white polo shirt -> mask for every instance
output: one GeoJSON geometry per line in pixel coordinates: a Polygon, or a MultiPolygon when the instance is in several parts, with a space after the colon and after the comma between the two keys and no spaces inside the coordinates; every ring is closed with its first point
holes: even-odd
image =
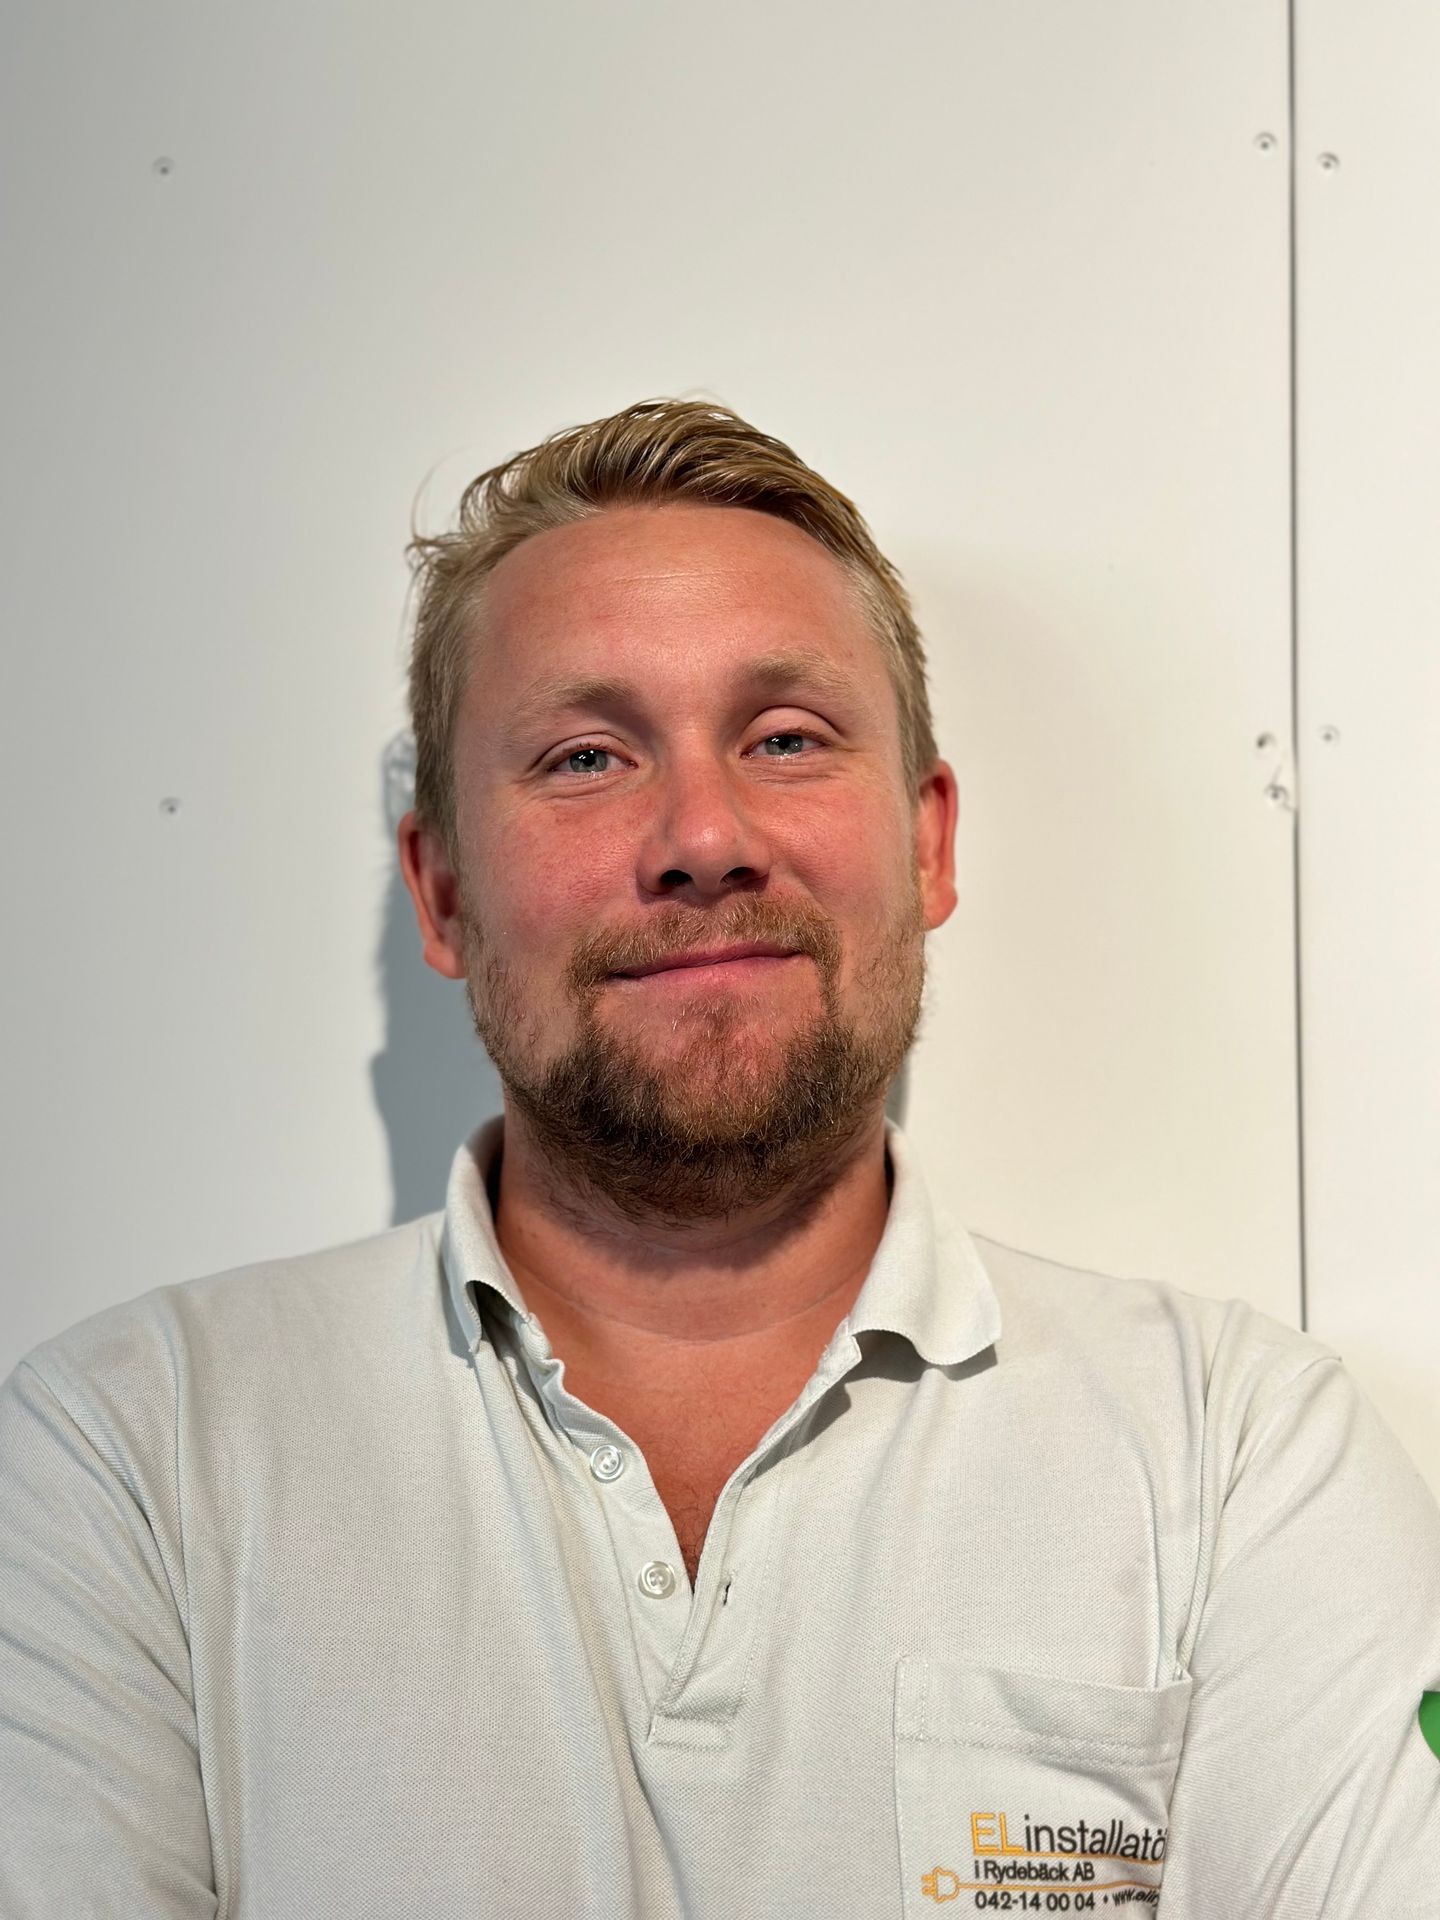
{"type": "Polygon", "coordinates": [[[903,1133],[886,1129],[895,1182],[886,1229],[865,1284],[804,1390],[724,1486],[693,1588],[643,1455],[623,1430],[575,1398],[499,1255],[484,1179],[503,1138],[495,1119],[456,1153],[444,1211],[355,1243],[160,1288],[35,1347],[0,1390],[0,1913],[4,1920],[409,1920],[505,1915],[710,1917],[1083,1913],[1157,1904],[1167,1920],[1363,1920],[1440,1915],[1440,1768],[1417,1711],[1440,1682],[1440,1508],[1334,1350],[1244,1305],[1064,1267],[935,1218],[903,1133]]]}

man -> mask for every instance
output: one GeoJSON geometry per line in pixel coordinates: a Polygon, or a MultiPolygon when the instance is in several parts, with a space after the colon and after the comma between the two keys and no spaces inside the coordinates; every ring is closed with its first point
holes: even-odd
{"type": "Polygon", "coordinates": [[[955,775],[935,751],[910,604],[851,504],[782,445],[720,407],[658,400],[553,437],[471,484],[455,531],[415,545],[422,576],[411,677],[417,799],[397,838],[428,964],[464,984],[505,1102],[456,1152],[444,1211],[351,1245],[158,1289],[36,1348],[0,1395],[5,1916],[771,1915],[1101,1911],[1159,1902],[1169,1920],[1280,1920],[1439,1913],[1440,1770],[1421,1697],[1440,1686],[1440,1510],[1333,1350],[1241,1304],[1067,1268],[976,1237],[934,1209],[885,1094],[917,1030],[927,934],[954,909],[955,775]]]}

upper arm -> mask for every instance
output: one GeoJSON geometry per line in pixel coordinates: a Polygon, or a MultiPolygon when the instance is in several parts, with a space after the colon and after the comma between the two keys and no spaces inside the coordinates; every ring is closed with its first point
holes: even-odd
{"type": "Polygon", "coordinates": [[[1440,1509],[1415,1466],[1337,1356],[1315,1359],[1284,1387],[1234,1461],[1218,1517],[1209,1580],[1190,1658],[1194,1689],[1170,1811],[1170,1837],[1160,1911],[1173,1920],[1377,1920],[1387,1915],[1439,1916],[1440,1763],[1419,1729],[1418,1712],[1424,1690],[1440,1688],[1440,1509]]]}
{"type": "Polygon", "coordinates": [[[187,1632],[142,1500],[119,1464],[92,1441],[39,1372],[24,1360],[0,1387],[0,1767],[5,1833],[0,1852],[0,1910],[7,1920],[74,1920],[100,1914],[160,1920],[206,1920],[216,1912],[209,1830],[201,1780],[187,1632]]]}

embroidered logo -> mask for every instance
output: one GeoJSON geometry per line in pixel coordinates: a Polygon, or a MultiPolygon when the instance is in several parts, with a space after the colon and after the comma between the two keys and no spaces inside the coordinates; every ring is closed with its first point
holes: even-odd
{"type": "Polygon", "coordinates": [[[1418,1721],[1421,1732],[1433,1754],[1440,1759],[1440,1691],[1423,1691],[1418,1714],[1418,1721]]]}
{"type": "MultiPolygon", "coordinates": [[[[1026,1886],[1070,1887],[1071,1892],[1046,1894],[1046,1911],[1064,1912],[1131,1903],[1153,1904],[1158,1897],[1160,1877],[1135,1872],[1134,1863],[1163,1866],[1168,1832],[1162,1827],[1132,1830],[1119,1818],[1091,1825],[1084,1820],[1058,1826],[1036,1821],[1027,1812],[1012,1839],[1011,1818],[1001,1811],[971,1811],[970,1878],[952,1866],[936,1865],[921,1875],[920,1894],[938,1905],[972,1893],[976,1907],[1034,1903],[1038,1910],[1041,1894],[1024,1892],[1026,1886]]],[[[1440,1694],[1431,1697],[1440,1708],[1440,1694]]]]}

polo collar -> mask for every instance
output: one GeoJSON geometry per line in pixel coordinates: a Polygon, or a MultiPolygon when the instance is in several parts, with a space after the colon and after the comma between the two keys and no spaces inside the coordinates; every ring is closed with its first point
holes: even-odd
{"type": "MultiPolygon", "coordinates": [[[[997,1340],[1002,1323],[999,1302],[974,1241],[964,1226],[936,1211],[913,1149],[901,1128],[887,1117],[884,1134],[893,1176],[887,1221],[866,1278],[836,1336],[884,1330],[904,1336],[928,1363],[951,1366],[974,1356],[997,1340]]],[[[473,1355],[486,1334],[479,1308],[480,1288],[489,1287],[521,1323],[543,1342],[543,1328],[524,1302],[499,1246],[486,1181],[503,1146],[503,1113],[480,1123],[456,1150],[449,1176],[440,1251],[451,1300],[473,1355]]]]}

